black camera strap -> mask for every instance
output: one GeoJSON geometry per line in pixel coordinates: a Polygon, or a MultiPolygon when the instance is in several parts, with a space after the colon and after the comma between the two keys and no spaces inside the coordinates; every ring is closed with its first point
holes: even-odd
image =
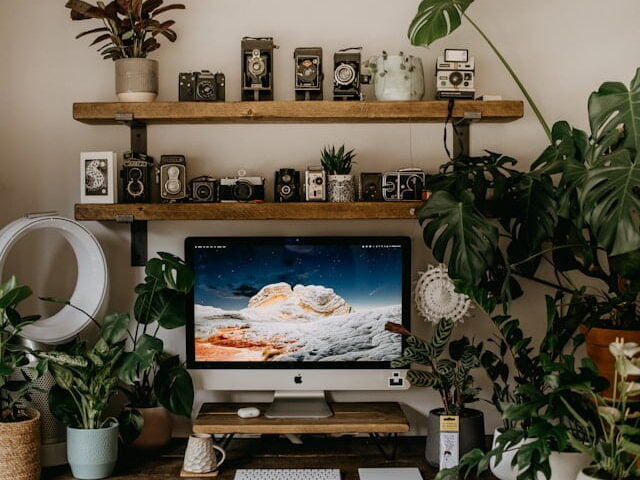
{"type": "Polygon", "coordinates": [[[456,138],[458,140],[460,148],[460,155],[463,155],[468,152],[464,152],[464,145],[460,134],[457,127],[456,123],[452,121],[454,106],[455,108],[455,99],[449,98],[448,104],[447,117],[444,126],[444,133],[443,135],[444,147],[448,157],[451,161],[455,161],[456,159],[452,157],[451,153],[448,147],[447,142],[448,137],[447,130],[447,125],[451,122],[452,128],[456,138]]]}

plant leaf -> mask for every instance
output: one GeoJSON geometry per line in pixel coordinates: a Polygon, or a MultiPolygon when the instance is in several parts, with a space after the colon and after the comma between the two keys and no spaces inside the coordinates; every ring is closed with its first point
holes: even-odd
{"type": "Polygon", "coordinates": [[[409,28],[408,35],[410,40],[413,45],[428,46],[437,40],[448,35],[458,28],[461,24],[461,16],[473,2],[473,0],[423,0],[419,6],[418,11],[409,28]]]}
{"type": "Polygon", "coordinates": [[[130,318],[128,314],[120,314],[117,313],[106,316],[102,324],[101,333],[102,338],[109,344],[114,344],[123,340],[126,336],[130,323],[130,318]]]}
{"type": "Polygon", "coordinates": [[[192,380],[187,370],[179,364],[179,359],[177,357],[170,357],[162,363],[155,379],[154,390],[160,404],[167,408],[171,413],[189,418],[191,415],[194,397],[194,389],[192,380]]]}

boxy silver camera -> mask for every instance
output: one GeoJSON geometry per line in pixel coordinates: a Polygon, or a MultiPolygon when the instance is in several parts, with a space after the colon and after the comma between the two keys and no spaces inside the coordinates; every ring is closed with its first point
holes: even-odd
{"type": "Polygon", "coordinates": [[[407,168],[392,172],[388,172],[383,175],[382,182],[382,196],[384,201],[413,201],[426,199],[426,195],[424,188],[426,173],[420,169],[412,168],[407,168]]]}
{"type": "Polygon", "coordinates": [[[187,199],[186,176],[186,161],[184,155],[162,155],[159,164],[159,170],[157,178],[160,185],[160,194],[162,202],[177,202],[187,199]]]}
{"type": "Polygon", "coordinates": [[[305,171],[305,197],[306,201],[326,201],[326,174],[322,167],[309,167],[307,171],[305,171]]]}
{"type": "Polygon", "coordinates": [[[469,57],[468,50],[460,49],[446,49],[444,55],[438,57],[436,69],[436,90],[438,99],[447,99],[452,98],[473,99],[475,96],[475,62],[473,57],[469,57]]]}

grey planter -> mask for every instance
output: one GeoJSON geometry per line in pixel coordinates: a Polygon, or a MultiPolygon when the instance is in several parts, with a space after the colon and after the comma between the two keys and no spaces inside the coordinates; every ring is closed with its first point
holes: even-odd
{"type": "Polygon", "coordinates": [[[154,101],[158,93],[158,61],[144,58],[125,58],[116,60],[115,64],[116,82],[116,92],[121,102],[150,102],[154,101]]]}
{"type": "Polygon", "coordinates": [[[329,202],[339,203],[350,202],[354,202],[356,189],[355,186],[355,180],[353,175],[327,175],[327,197],[329,202]]]}
{"type": "MultiPolygon", "coordinates": [[[[460,417],[460,430],[459,434],[460,444],[459,454],[460,458],[466,453],[476,448],[484,448],[484,420],[483,413],[478,410],[472,409],[465,409],[463,413],[460,417]]],[[[426,459],[428,463],[434,467],[439,468],[440,424],[440,417],[446,414],[443,408],[430,410],[427,422],[428,431],[426,449],[426,459]]]]}
{"type": "Polygon", "coordinates": [[[118,423],[114,422],[111,426],[100,429],[80,429],[67,427],[67,457],[74,477],[83,480],[95,480],[108,477],[112,474],[116,464],[118,451],[118,423]]]}

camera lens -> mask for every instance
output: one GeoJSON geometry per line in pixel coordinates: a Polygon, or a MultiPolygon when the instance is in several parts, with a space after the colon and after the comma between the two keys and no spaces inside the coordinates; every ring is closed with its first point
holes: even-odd
{"type": "Polygon", "coordinates": [[[344,86],[348,85],[352,83],[356,80],[356,72],[353,66],[347,63],[343,63],[338,66],[335,71],[334,76],[336,83],[344,86]]]}
{"type": "Polygon", "coordinates": [[[457,86],[461,84],[463,80],[463,75],[459,72],[452,72],[449,77],[449,80],[452,85],[457,86]]]}
{"type": "Polygon", "coordinates": [[[284,198],[288,198],[292,196],[293,192],[293,190],[291,186],[287,185],[283,185],[280,189],[280,195],[284,198]]]}
{"type": "Polygon", "coordinates": [[[202,82],[198,84],[197,89],[197,93],[199,98],[206,99],[215,99],[215,90],[211,82],[206,82],[202,82]]]}
{"type": "Polygon", "coordinates": [[[323,183],[323,178],[321,177],[317,177],[314,179],[314,183],[317,185],[322,185],[323,183]]]}
{"type": "Polygon", "coordinates": [[[198,185],[196,189],[196,195],[197,199],[203,200],[205,199],[209,199],[212,197],[211,192],[211,188],[207,185],[198,185]]]}
{"type": "Polygon", "coordinates": [[[293,180],[292,179],[291,175],[287,174],[286,174],[282,176],[281,181],[285,183],[289,183],[293,180]]]}
{"type": "Polygon", "coordinates": [[[233,187],[232,192],[233,198],[239,201],[246,201],[250,200],[253,196],[253,186],[249,183],[245,181],[238,181],[233,187]]]}

